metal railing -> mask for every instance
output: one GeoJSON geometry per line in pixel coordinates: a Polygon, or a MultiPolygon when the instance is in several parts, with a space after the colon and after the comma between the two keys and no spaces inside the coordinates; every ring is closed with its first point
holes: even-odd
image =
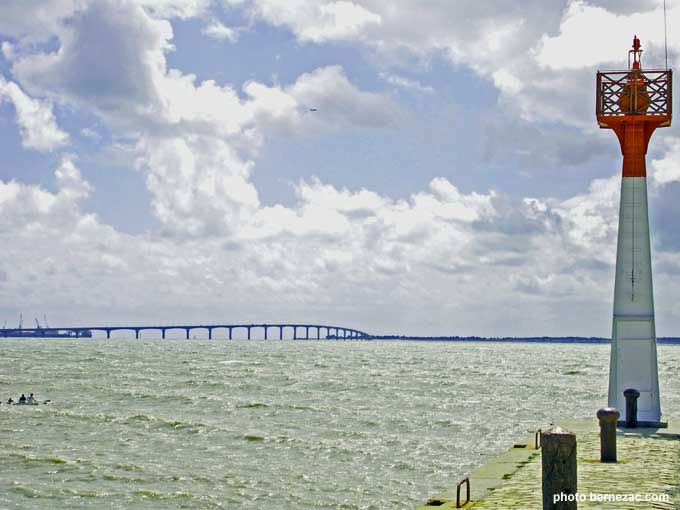
{"type": "Polygon", "coordinates": [[[633,69],[628,71],[602,71],[597,73],[597,84],[596,115],[603,117],[615,117],[627,115],[668,116],[672,115],[672,70],[639,70],[633,69]]]}

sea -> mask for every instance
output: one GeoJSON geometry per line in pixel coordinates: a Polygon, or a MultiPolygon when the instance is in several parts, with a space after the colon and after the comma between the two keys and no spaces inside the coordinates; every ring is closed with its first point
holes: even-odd
{"type": "MultiPolygon", "coordinates": [[[[300,341],[3,339],[0,365],[0,509],[258,509],[295,510],[318,509],[413,509],[534,431],[560,419],[592,417],[606,402],[610,346],[597,344],[381,341],[300,341]],[[4,401],[33,392],[41,406],[10,406],[4,401]]],[[[667,419],[680,418],[680,345],[658,346],[662,409],[667,419]]]]}

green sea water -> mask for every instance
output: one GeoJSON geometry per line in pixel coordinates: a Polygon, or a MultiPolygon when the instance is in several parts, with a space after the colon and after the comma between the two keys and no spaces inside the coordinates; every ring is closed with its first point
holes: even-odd
{"type": "MultiPolygon", "coordinates": [[[[503,343],[260,341],[3,339],[0,363],[0,399],[30,392],[50,404],[31,407],[0,405],[0,509],[213,509],[410,509],[449,486],[530,431],[547,425],[552,419],[593,416],[606,402],[609,349],[607,345],[503,343]]],[[[662,407],[667,418],[680,417],[680,346],[659,346],[662,407]]]]}

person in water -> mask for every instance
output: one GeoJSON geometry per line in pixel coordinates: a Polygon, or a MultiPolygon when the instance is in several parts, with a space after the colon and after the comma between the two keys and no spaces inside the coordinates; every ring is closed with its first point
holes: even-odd
{"type": "Polygon", "coordinates": [[[26,398],[24,394],[23,393],[19,399],[19,403],[25,403],[27,399],[26,398]]]}
{"type": "Polygon", "coordinates": [[[14,402],[14,400],[10,397],[7,402],[7,404],[13,404],[14,402]]]}
{"type": "Polygon", "coordinates": [[[34,398],[33,393],[30,393],[30,394],[27,400],[28,403],[32,403],[34,402],[34,398]]]}

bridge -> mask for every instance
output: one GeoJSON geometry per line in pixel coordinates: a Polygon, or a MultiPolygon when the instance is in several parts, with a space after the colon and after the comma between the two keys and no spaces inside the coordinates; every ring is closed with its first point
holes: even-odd
{"type": "Polygon", "coordinates": [[[240,332],[245,333],[245,339],[249,340],[253,339],[253,333],[261,333],[261,340],[275,339],[278,329],[278,340],[289,339],[293,340],[332,339],[341,340],[364,339],[370,338],[370,334],[356,329],[338,326],[310,324],[210,324],[206,325],[163,325],[141,326],[115,326],[69,327],[58,328],[50,327],[28,328],[6,328],[0,329],[0,337],[61,338],[91,338],[94,332],[105,333],[107,339],[111,338],[111,332],[126,331],[134,332],[135,339],[140,339],[143,331],[160,331],[161,337],[165,340],[167,332],[177,330],[185,332],[186,339],[190,338],[193,331],[207,332],[207,338],[213,340],[221,330],[225,339],[234,340],[234,332],[240,332]],[[270,335],[270,329],[274,336],[270,335]]]}

